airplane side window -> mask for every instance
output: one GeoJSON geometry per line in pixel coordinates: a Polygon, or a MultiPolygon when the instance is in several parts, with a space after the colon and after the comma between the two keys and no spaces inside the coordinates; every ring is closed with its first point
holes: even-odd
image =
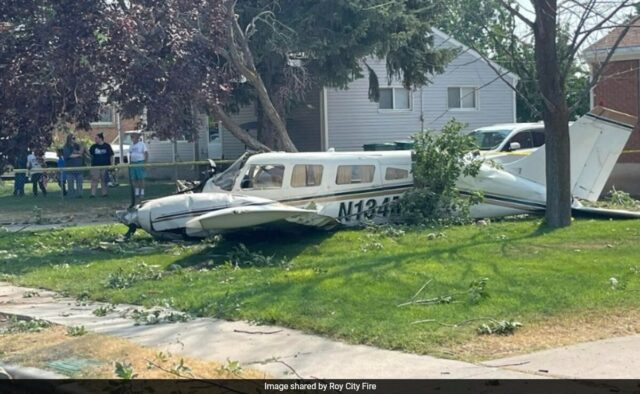
{"type": "Polygon", "coordinates": [[[336,184],[340,185],[349,184],[372,183],[375,171],[375,165],[345,165],[343,166],[338,166],[336,178],[336,184]]]}
{"type": "Polygon", "coordinates": [[[244,177],[241,183],[241,189],[258,189],[281,188],[283,183],[284,167],[283,165],[252,165],[247,173],[244,177]]]}
{"type": "Polygon", "coordinates": [[[303,187],[318,186],[321,184],[323,171],[323,165],[295,165],[292,172],[291,187],[303,187]]]}
{"type": "Polygon", "coordinates": [[[389,181],[390,180],[398,180],[407,179],[409,176],[409,171],[405,169],[394,168],[392,167],[388,167],[385,172],[385,180],[389,181]]]}

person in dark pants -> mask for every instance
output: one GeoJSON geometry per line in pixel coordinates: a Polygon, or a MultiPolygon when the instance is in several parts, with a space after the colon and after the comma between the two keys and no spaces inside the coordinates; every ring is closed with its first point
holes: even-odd
{"type": "Polygon", "coordinates": [[[31,180],[33,185],[33,195],[36,196],[38,195],[38,186],[45,197],[47,195],[46,184],[46,176],[42,171],[45,165],[44,160],[44,154],[41,150],[37,150],[30,154],[27,158],[27,168],[30,172],[31,176],[31,180]]]}
{"type": "Polygon", "coordinates": [[[64,173],[65,161],[63,155],[63,151],[60,147],[60,149],[57,149],[57,154],[58,158],[57,163],[57,167],[59,170],[58,179],[58,183],[62,191],[64,197],[65,196],[67,195],[66,182],[65,171],[64,173]]]}
{"type": "MultiPolygon", "coordinates": [[[[24,187],[27,180],[27,176],[25,172],[15,173],[14,184],[14,188],[13,195],[17,197],[24,196],[24,187]]],[[[14,169],[19,170],[27,170],[27,159],[28,153],[25,147],[18,152],[16,156],[14,165],[14,169]]]]}
{"type": "MultiPolygon", "coordinates": [[[[74,167],[84,167],[84,148],[80,144],[76,142],[76,137],[70,133],[63,148],[63,157],[65,161],[65,167],[69,168],[74,167]]],[[[69,170],[64,174],[68,184],[68,196],[72,198],[82,198],[83,178],[83,172],[78,170],[69,170]]]]}
{"type": "Polygon", "coordinates": [[[111,165],[114,154],[110,144],[105,143],[103,133],[98,133],[95,137],[95,144],[91,145],[89,150],[91,157],[91,176],[92,180],[91,185],[91,198],[96,196],[98,182],[100,183],[102,196],[106,197],[108,192],[107,189],[107,184],[106,175],[107,171],[103,167],[111,165]]]}

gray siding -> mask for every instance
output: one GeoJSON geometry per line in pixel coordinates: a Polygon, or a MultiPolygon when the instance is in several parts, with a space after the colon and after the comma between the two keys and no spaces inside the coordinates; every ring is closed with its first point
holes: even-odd
{"type": "MultiPolygon", "coordinates": [[[[499,78],[494,70],[483,61],[467,51],[462,53],[448,65],[444,73],[433,77],[433,83],[412,92],[412,106],[410,110],[379,110],[379,104],[368,100],[368,78],[361,78],[351,83],[346,90],[327,89],[328,120],[328,146],[341,150],[361,150],[364,143],[390,142],[401,139],[407,139],[422,128],[421,113],[424,118],[424,128],[438,130],[447,122],[453,118],[467,125],[468,130],[497,123],[514,122],[515,106],[513,92],[509,86],[499,78]],[[448,87],[472,87],[479,88],[477,99],[477,110],[448,110],[447,93],[448,87]]],[[[368,64],[377,72],[381,86],[401,87],[400,81],[388,81],[384,60],[369,59],[368,64]]],[[[436,35],[436,45],[452,45],[436,35]]]]}

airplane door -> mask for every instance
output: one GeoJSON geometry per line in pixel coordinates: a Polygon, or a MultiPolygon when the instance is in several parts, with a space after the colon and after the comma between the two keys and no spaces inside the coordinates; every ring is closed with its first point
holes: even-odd
{"type": "Polygon", "coordinates": [[[222,135],[221,131],[220,122],[215,122],[211,121],[209,125],[208,132],[208,159],[222,159],[222,135]]]}

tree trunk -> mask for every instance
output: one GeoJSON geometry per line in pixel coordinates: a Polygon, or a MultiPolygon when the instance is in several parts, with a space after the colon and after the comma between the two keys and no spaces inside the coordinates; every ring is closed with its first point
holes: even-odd
{"type": "Polygon", "coordinates": [[[247,146],[253,150],[267,152],[271,150],[271,149],[257,140],[240,127],[238,125],[222,108],[220,105],[212,105],[211,109],[216,119],[221,121],[227,130],[235,137],[247,146]]]}
{"type": "Polygon", "coordinates": [[[533,0],[536,13],[536,20],[534,25],[535,45],[535,54],[539,86],[544,102],[543,119],[545,124],[546,176],[546,212],[545,217],[547,225],[552,228],[565,227],[571,225],[571,208],[572,198],[571,194],[570,153],[570,143],[568,122],[569,114],[565,92],[564,79],[561,73],[556,44],[557,0],[533,0]]]}

